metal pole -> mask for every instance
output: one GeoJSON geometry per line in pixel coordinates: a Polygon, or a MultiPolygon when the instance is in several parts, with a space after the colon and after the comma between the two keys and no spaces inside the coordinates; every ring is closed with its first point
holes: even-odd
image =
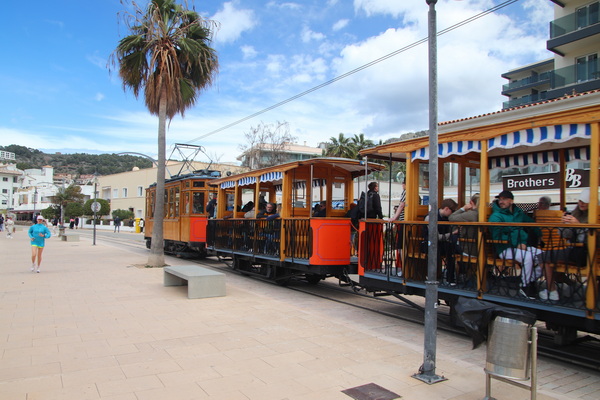
{"type": "MultiPolygon", "coordinates": [[[[94,206],[93,227],[93,245],[96,245],[96,218],[97,214],[96,209],[94,206]]],[[[97,197],[97,181],[95,176],[94,181],[94,203],[96,203],[97,197]]]]}
{"type": "Polygon", "coordinates": [[[429,91],[429,213],[428,236],[428,264],[426,282],[426,301],[424,321],[424,359],[418,373],[412,376],[431,385],[447,379],[442,376],[435,375],[437,316],[438,286],[437,276],[438,246],[438,139],[437,120],[438,116],[437,101],[437,43],[436,16],[435,5],[438,0],[425,0],[429,6],[428,21],[429,91]]]}

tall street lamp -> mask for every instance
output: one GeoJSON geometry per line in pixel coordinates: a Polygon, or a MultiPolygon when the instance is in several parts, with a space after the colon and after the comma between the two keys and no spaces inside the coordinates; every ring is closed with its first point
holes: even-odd
{"type": "Polygon", "coordinates": [[[96,231],[97,217],[97,213],[100,209],[100,204],[96,201],[97,199],[97,190],[98,178],[96,173],[95,172],[93,180],[94,186],[94,201],[91,205],[91,206],[93,213],[93,245],[96,245],[96,231]]]}
{"type": "Polygon", "coordinates": [[[414,377],[429,384],[436,383],[447,379],[435,374],[438,290],[439,283],[437,279],[438,227],[438,134],[437,126],[438,122],[437,79],[437,36],[435,4],[438,0],[425,0],[429,6],[428,21],[428,47],[429,69],[429,205],[428,240],[428,265],[426,281],[426,299],[424,325],[424,359],[419,371],[414,377]]]}

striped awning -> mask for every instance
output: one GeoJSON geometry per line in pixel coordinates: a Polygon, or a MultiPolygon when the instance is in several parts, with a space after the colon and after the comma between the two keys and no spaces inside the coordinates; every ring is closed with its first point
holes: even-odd
{"type": "MultiPolygon", "coordinates": [[[[575,138],[591,138],[591,125],[587,124],[566,124],[564,125],[558,125],[532,128],[505,134],[489,139],[488,140],[488,151],[496,149],[510,149],[521,146],[536,146],[543,143],[562,143],[575,138]]],[[[463,155],[472,152],[481,152],[481,146],[479,141],[458,141],[438,144],[438,157],[443,158],[454,155],[463,155]]],[[[429,148],[425,147],[411,152],[412,160],[429,160],[429,148]]],[[[539,158],[540,162],[545,157],[551,157],[551,155],[546,155],[539,158]]],[[[522,162],[527,162],[526,155],[522,162]]]]}
{"type": "MultiPolygon", "coordinates": [[[[454,155],[463,155],[472,152],[481,152],[481,145],[479,141],[457,141],[455,142],[451,142],[438,144],[438,157],[443,158],[454,155]]],[[[429,159],[429,147],[425,147],[411,152],[411,156],[413,160],[418,159],[425,160],[429,159]]]]}
{"type": "Polygon", "coordinates": [[[253,177],[244,177],[238,180],[238,185],[240,186],[244,186],[248,185],[255,184],[257,180],[255,176],[251,176],[253,177]]]}
{"type": "Polygon", "coordinates": [[[566,125],[559,125],[543,127],[537,127],[505,134],[499,136],[488,140],[488,150],[499,149],[509,149],[521,146],[536,146],[540,144],[549,142],[556,143],[562,143],[575,138],[587,138],[591,137],[591,125],[587,124],[568,124],[566,125]]]}
{"type": "Polygon", "coordinates": [[[225,181],[227,182],[222,182],[220,186],[223,189],[232,188],[230,187],[235,187],[235,181],[225,181]]]}
{"type": "Polygon", "coordinates": [[[260,182],[267,182],[281,180],[283,176],[283,172],[269,172],[269,173],[262,174],[260,178],[260,182]]]}
{"type": "MultiPolygon", "coordinates": [[[[549,151],[504,156],[490,157],[488,161],[488,168],[498,168],[521,167],[529,165],[544,165],[552,163],[559,163],[560,159],[560,150],[555,150],[549,151]]],[[[565,152],[565,162],[576,161],[588,161],[590,157],[590,151],[589,147],[580,147],[569,149],[565,152]]]]}
{"type": "Polygon", "coordinates": [[[313,187],[325,187],[326,185],[326,179],[313,179],[313,187]]]}

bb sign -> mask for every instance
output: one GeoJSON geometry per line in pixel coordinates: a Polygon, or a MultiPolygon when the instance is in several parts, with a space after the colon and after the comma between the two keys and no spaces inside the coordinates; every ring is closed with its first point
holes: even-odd
{"type": "MultiPolygon", "coordinates": [[[[532,174],[524,175],[503,176],[503,189],[513,191],[521,191],[547,189],[560,189],[560,176],[558,171],[553,173],[532,174]]],[[[573,169],[567,169],[565,172],[566,188],[589,187],[589,170],[573,169]]]]}

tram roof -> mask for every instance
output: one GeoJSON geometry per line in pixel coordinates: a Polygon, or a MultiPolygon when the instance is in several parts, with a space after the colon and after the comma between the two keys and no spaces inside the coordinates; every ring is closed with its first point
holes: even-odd
{"type": "MultiPolygon", "coordinates": [[[[483,115],[439,123],[438,128],[438,147],[442,158],[451,155],[459,155],[469,159],[468,153],[479,153],[476,148],[462,148],[469,145],[468,142],[478,142],[484,140],[495,140],[509,136],[520,137],[535,131],[534,135],[547,129],[574,130],[574,135],[558,140],[537,141],[532,143],[514,142],[512,147],[504,147],[496,152],[500,155],[512,155],[531,152],[531,146],[535,146],[535,151],[556,150],[563,148],[575,148],[589,145],[589,124],[600,121],[600,89],[588,92],[564,96],[559,98],[529,105],[499,111],[483,115]],[[448,147],[454,148],[454,153],[444,154],[448,147]]],[[[429,136],[425,136],[386,144],[362,150],[360,154],[372,159],[399,161],[406,161],[407,155],[422,150],[422,159],[428,159],[429,136]]],[[[490,150],[490,157],[495,157],[494,152],[490,150]]]]}
{"type": "Polygon", "coordinates": [[[368,173],[385,169],[385,166],[377,163],[365,163],[361,161],[352,159],[331,157],[320,157],[304,160],[290,162],[274,166],[255,170],[230,176],[212,180],[210,185],[218,185],[224,182],[232,181],[236,181],[246,177],[255,177],[270,173],[285,172],[297,168],[305,166],[326,166],[350,172],[353,178],[365,175],[365,170],[368,173]]]}

